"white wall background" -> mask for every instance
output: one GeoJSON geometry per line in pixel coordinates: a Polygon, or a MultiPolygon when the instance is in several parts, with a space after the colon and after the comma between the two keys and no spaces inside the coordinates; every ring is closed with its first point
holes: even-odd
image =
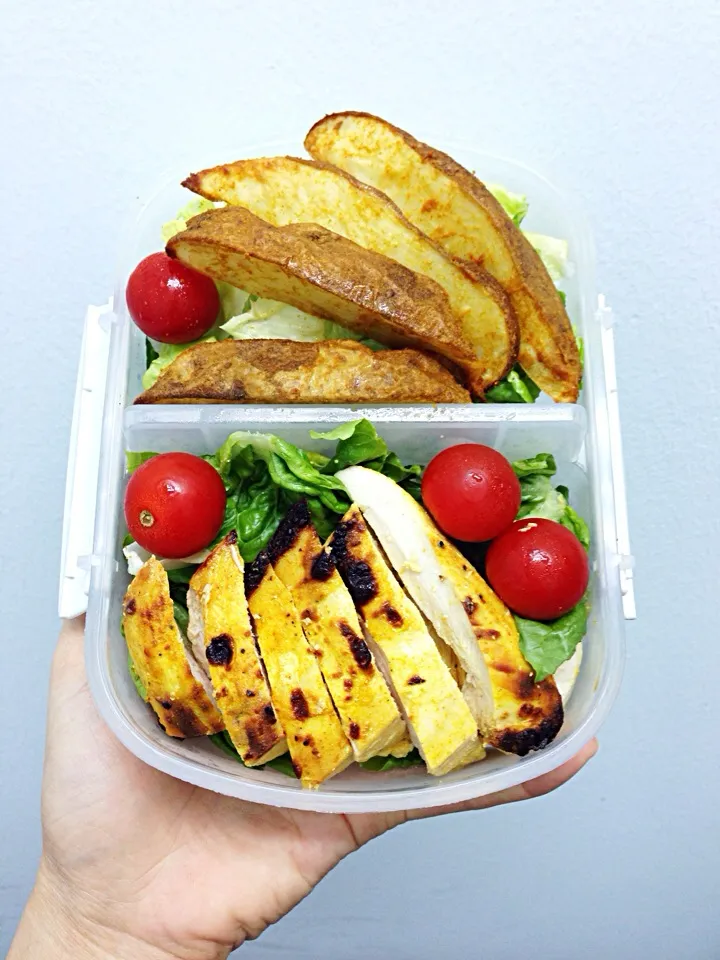
{"type": "Polygon", "coordinates": [[[3,395],[0,412],[2,650],[0,828],[0,940],[5,947],[30,885],[39,848],[38,805],[46,676],[56,629],[55,598],[66,448],[82,316],[87,302],[102,302],[111,290],[119,219],[131,198],[195,141],[244,142],[302,134],[324,111],[367,108],[412,130],[420,127],[524,160],[582,197],[597,234],[600,285],[619,315],[618,352],[640,620],[629,631],[629,658],[622,696],[602,735],[600,755],[571,787],[535,803],[406,827],[348,860],[286,920],[244,950],[247,957],[350,960],[446,957],[549,960],[720,957],[720,921],[717,906],[720,843],[718,559],[718,376],[719,172],[720,9],[714,0],[597,0],[592,5],[543,0],[454,4],[447,0],[244,2],[23,0],[0,11],[0,316],[3,395]]]}

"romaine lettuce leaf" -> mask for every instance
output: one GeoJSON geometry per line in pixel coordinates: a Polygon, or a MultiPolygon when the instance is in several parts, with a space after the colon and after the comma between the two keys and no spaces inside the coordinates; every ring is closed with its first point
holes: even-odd
{"type": "Polygon", "coordinates": [[[520,650],[535,672],[535,681],[539,682],[554,673],[560,665],[570,658],[586,633],[589,608],[588,600],[584,598],[566,614],[554,621],[544,622],[529,620],[514,615],[520,638],[520,650]]]}
{"type": "Polygon", "coordinates": [[[417,749],[415,748],[403,757],[395,757],[391,755],[373,757],[359,764],[362,768],[376,772],[383,772],[394,769],[406,768],[423,764],[423,760],[417,749]]]}
{"type": "MultiPolygon", "coordinates": [[[[227,755],[243,765],[243,761],[226,730],[220,733],[211,735],[207,738],[227,755]]],[[[260,769],[270,768],[291,777],[296,777],[290,756],[287,752],[263,765],[260,769]]]]}
{"type": "Polygon", "coordinates": [[[512,462],[513,469],[520,480],[521,490],[521,505],[516,519],[528,517],[540,517],[550,519],[560,523],[576,535],[585,548],[589,550],[590,538],[588,525],[568,503],[568,487],[552,485],[551,479],[557,470],[554,458],[551,454],[541,453],[532,458],[512,462]]]}
{"type": "Polygon", "coordinates": [[[501,380],[495,385],[487,390],[485,396],[488,401],[499,403],[534,403],[541,391],[520,366],[516,363],[512,370],[501,380]]]}

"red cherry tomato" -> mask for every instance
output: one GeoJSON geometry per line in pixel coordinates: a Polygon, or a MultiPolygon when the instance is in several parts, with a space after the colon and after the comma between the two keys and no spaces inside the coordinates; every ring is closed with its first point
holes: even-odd
{"type": "Polygon", "coordinates": [[[587,587],[589,576],[588,558],[585,549],[574,534],[557,522],[542,518],[529,517],[517,521],[491,543],[486,556],[486,575],[493,589],[510,609],[526,619],[552,620],[566,613],[580,601],[587,587]]]}
{"type": "Polygon", "coordinates": [[[463,541],[478,541],[491,540],[511,524],[518,512],[521,494],[519,481],[506,458],[492,448],[480,444],[469,443],[451,446],[437,454],[427,465],[422,478],[421,490],[424,503],[442,530],[450,536],[463,541]]]}
{"type": "Polygon", "coordinates": [[[179,558],[191,555],[208,546],[217,534],[223,521],[226,499],[225,489],[219,474],[210,464],[198,457],[187,453],[158,454],[135,469],[128,482],[124,500],[125,519],[130,533],[138,544],[155,555],[166,558],[179,558]]]}
{"type": "Polygon", "coordinates": [[[137,326],[149,337],[163,343],[177,344],[191,341],[203,336],[214,325],[219,309],[219,296],[213,280],[159,251],[150,255],[139,263],[130,276],[126,290],[126,300],[131,317],[137,326]]]}

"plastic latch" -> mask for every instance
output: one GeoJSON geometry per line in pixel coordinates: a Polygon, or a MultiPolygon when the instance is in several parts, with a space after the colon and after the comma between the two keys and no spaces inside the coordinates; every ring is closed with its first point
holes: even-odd
{"type": "Polygon", "coordinates": [[[601,294],[598,300],[597,318],[601,326],[601,337],[607,398],[607,407],[612,480],[613,484],[618,565],[624,619],[636,619],[636,608],[634,590],[634,560],[630,546],[630,542],[623,454],[615,357],[614,338],[615,315],[601,294]]]}
{"type": "Polygon", "coordinates": [[[74,404],[66,481],[58,609],[61,618],[72,618],[86,612],[91,569],[95,560],[92,555],[104,400],[108,367],[110,334],[113,318],[112,299],[102,306],[89,306],[86,313],[74,404]]]}

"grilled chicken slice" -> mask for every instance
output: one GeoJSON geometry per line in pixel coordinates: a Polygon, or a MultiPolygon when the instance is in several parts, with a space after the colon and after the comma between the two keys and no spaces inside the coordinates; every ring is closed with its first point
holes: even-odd
{"type": "Polygon", "coordinates": [[[520,330],[519,361],[532,380],[556,401],[576,402],[579,390],[581,367],[577,344],[564,305],[540,257],[483,183],[454,160],[380,118],[364,113],[347,112],[328,116],[315,125],[306,136],[305,147],[314,158],[328,162],[389,195],[408,219],[442,247],[450,256],[482,265],[506,289],[518,319],[520,330]]]}
{"type": "Polygon", "coordinates": [[[412,738],[432,775],[441,776],[458,766],[469,751],[478,742],[477,724],[433,641],[417,608],[408,598],[385,561],[357,506],[353,505],[340,522],[329,541],[331,555],[360,613],[377,662],[393,689],[406,721],[412,738]]]}
{"type": "Polygon", "coordinates": [[[472,366],[475,360],[474,348],[466,339],[445,292],[435,281],[315,224],[299,223],[273,226],[242,207],[227,207],[209,211],[189,220],[187,228],[174,236],[166,246],[167,253],[206,275],[252,293],[286,303],[312,315],[337,322],[392,347],[411,346],[440,354],[458,365],[472,366]]]}
{"type": "Polygon", "coordinates": [[[346,768],[353,761],[353,753],[334,708],[317,660],[304,635],[297,610],[289,592],[270,565],[267,553],[263,551],[245,570],[246,591],[258,645],[266,668],[275,712],[284,728],[294,769],[304,787],[314,787],[346,768]]]}
{"type": "Polygon", "coordinates": [[[237,535],[233,530],[217,545],[191,578],[187,598],[190,618],[188,632],[196,658],[209,675],[217,705],[223,717],[225,728],[243,761],[248,766],[260,765],[286,752],[287,748],[282,726],[274,712],[269,689],[253,637],[244,590],[244,564],[237,547],[237,535]]]}
{"type": "Polygon", "coordinates": [[[423,508],[396,483],[373,470],[353,466],[337,473],[371,527],[406,589],[438,634],[454,650],[466,675],[463,691],[485,743],[521,756],[547,745],[557,734],[564,720],[561,697],[551,677],[534,684],[532,670],[520,651],[518,632],[511,614],[476,571],[437,528],[423,508]]]}
{"type": "Polygon", "coordinates": [[[355,760],[364,762],[386,747],[396,744],[405,730],[403,719],[365,641],[351,597],[312,525],[307,504],[302,501],[292,506],[267,548],[270,561],[277,575],[289,590],[299,612],[305,634],[316,655],[346,735],[351,742],[355,760]]]}
{"type": "Polygon", "coordinates": [[[411,349],[374,351],[356,341],[340,340],[306,342],[278,339],[237,341],[228,339],[217,343],[203,342],[185,349],[165,370],[153,386],[135,400],[136,404],[166,403],[467,403],[471,396],[434,357],[411,349]]]}
{"type": "Polygon", "coordinates": [[[246,208],[259,217],[277,226],[292,224],[317,224],[365,248],[395,260],[410,270],[435,280],[446,292],[457,323],[475,351],[476,359],[466,370],[472,387],[478,394],[501,378],[515,363],[518,345],[518,325],[507,295],[500,284],[479,266],[469,271],[449,257],[432,241],[406,219],[394,203],[384,194],[330,165],[288,157],[273,157],[238,161],[192,174],[183,185],[207,198],[246,208]]]}
{"type": "Polygon", "coordinates": [[[147,693],[147,700],[168,735],[181,738],[213,734],[224,730],[224,721],[213,699],[209,683],[188,649],[174,618],[167,573],[155,557],[150,557],[131,582],[123,601],[123,628],[132,663],[147,693]]]}

